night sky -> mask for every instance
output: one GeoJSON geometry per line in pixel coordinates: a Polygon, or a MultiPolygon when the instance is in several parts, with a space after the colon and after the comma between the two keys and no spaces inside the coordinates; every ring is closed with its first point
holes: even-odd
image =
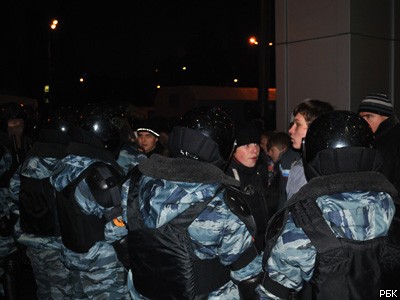
{"type": "Polygon", "coordinates": [[[176,0],[146,0],[102,2],[98,1],[25,1],[15,0],[4,3],[0,14],[2,45],[0,52],[0,94],[15,94],[39,99],[43,99],[43,87],[48,79],[49,69],[48,45],[50,40],[53,93],[52,98],[61,103],[113,99],[118,99],[131,102],[137,105],[151,105],[158,83],[162,86],[188,85],[236,86],[255,87],[258,83],[258,67],[259,55],[257,46],[251,46],[248,42],[249,36],[260,34],[260,0],[216,0],[212,1],[176,0]],[[60,19],[56,31],[50,31],[49,24],[52,18],[60,19]],[[78,81],[81,76],[85,79],[83,84],[78,81]],[[239,83],[233,83],[233,78],[239,78],[239,83]],[[183,66],[187,67],[187,71],[182,71],[183,66]]]}

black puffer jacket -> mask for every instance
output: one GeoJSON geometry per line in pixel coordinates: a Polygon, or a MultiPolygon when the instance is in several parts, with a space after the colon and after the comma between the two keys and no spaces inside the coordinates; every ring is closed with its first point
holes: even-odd
{"type": "Polygon", "coordinates": [[[376,148],[382,156],[384,161],[383,166],[382,172],[391,183],[395,186],[398,191],[400,191],[400,123],[396,116],[391,116],[380,124],[375,134],[376,140],[376,148]]]}

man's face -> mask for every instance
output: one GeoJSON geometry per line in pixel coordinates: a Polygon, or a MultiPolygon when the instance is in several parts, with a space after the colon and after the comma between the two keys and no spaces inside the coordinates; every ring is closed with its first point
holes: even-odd
{"type": "Polygon", "coordinates": [[[260,151],[260,147],[259,144],[253,143],[245,145],[244,145],[237,147],[236,152],[235,150],[234,156],[238,162],[239,161],[242,164],[247,167],[253,167],[255,166],[259,156],[260,151]]]}
{"type": "Polygon", "coordinates": [[[295,149],[301,149],[302,145],[302,140],[306,135],[308,128],[308,126],[304,116],[299,113],[297,113],[293,121],[293,125],[289,128],[289,134],[291,138],[292,143],[292,147],[295,149]]]}
{"type": "Polygon", "coordinates": [[[9,119],[8,122],[8,126],[7,131],[10,136],[14,135],[16,136],[20,136],[23,134],[24,124],[24,120],[22,119],[9,119]]]}
{"type": "Polygon", "coordinates": [[[146,153],[150,152],[151,151],[155,148],[158,140],[158,138],[151,133],[146,131],[141,131],[137,133],[137,141],[141,149],[146,153]]]}
{"type": "Polygon", "coordinates": [[[285,149],[279,150],[277,146],[272,146],[268,151],[268,155],[270,156],[274,163],[275,163],[279,160],[281,152],[284,151],[285,151],[285,149]]]}
{"type": "Polygon", "coordinates": [[[359,115],[366,120],[369,124],[374,134],[376,132],[379,126],[382,122],[388,118],[388,116],[384,116],[377,114],[369,112],[360,112],[359,115]]]}

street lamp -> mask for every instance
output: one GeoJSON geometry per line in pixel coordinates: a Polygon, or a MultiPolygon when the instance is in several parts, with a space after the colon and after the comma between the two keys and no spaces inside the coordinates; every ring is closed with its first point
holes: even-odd
{"type": "Polygon", "coordinates": [[[58,24],[58,20],[57,19],[53,19],[50,25],[50,28],[53,30],[55,30],[58,24]]]}
{"type": "Polygon", "coordinates": [[[56,31],[58,24],[59,26],[59,21],[56,19],[52,19],[50,23],[50,29],[48,35],[48,83],[45,87],[44,89],[45,97],[45,103],[49,103],[52,97],[53,86],[52,77],[53,73],[52,58],[52,31],[56,31]]]}
{"type": "Polygon", "coordinates": [[[261,21],[261,25],[259,54],[259,78],[258,95],[258,99],[260,106],[260,113],[262,117],[270,114],[266,105],[268,102],[268,91],[270,86],[271,76],[270,72],[271,56],[271,46],[274,45],[270,41],[272,40],[273,10],[274,5],[272,0],[260,0],[261,21]]]}
{"type": "Polygon", "coordinates": [[[258,42],[256,38],[257,37],[251,36],[248,41],[250,41],[248,42],[252,45],[258,45],[258,42]]]}

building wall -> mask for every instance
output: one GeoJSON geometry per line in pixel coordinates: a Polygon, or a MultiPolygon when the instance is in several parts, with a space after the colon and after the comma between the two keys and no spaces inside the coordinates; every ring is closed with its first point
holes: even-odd
{"type": "Polygon", "coordinates": [[[291,119],[291,112],[295,105],[307,98],[315,98],[330,102],[337,108],[355,110],[364,95],[370,92],[386,92],[392,97],[396,111],[400,112],[399,77],[399,56],[400,52],[399,43],[399,26],[396,21],[400,20],[400,0],[280,0],[275,2],[276,70],[276,126],[278,130],[287,130],[287,126],[291,119]]]}
{"type": "Polygon", "coordinates": [[[161,88],[155,97],[154,110],[155,114],[158,116],[170,118],[171,117],[178,117],[182,115],[190,109],[200,106],[218,106],[226,110],[238,121],[246,118],[250,118],[258,112],[257,92],[257,88],[242,88],[220,87],[194,86],[178,86],[174,87],[169,87],[161,88]]]}

